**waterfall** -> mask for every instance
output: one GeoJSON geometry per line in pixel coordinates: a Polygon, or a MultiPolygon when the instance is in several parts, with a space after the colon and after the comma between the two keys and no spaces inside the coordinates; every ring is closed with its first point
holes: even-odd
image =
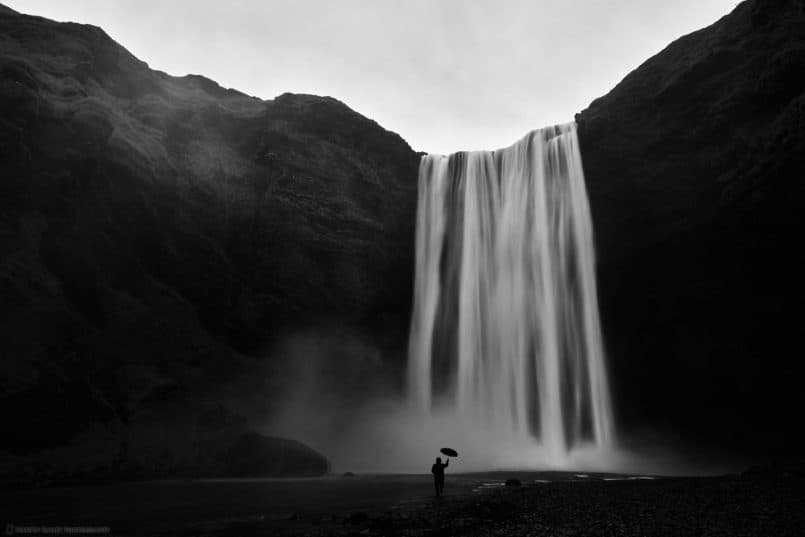
{"type": "Polygon", "coordinates": [[[422,158],[419,174],[414,308],[410,335],[408,385],[410,400],[425,412],[445,412],[476,428],[493,427],[512,440],[532,442],[546,452],[560,455],[579,445],[609,446],[613,441],[613,422],[597,302],[592,228],[575,123],[535,130],[513,145],[497,151],[460,152],[449,156],[429,155],[422,158]]]}

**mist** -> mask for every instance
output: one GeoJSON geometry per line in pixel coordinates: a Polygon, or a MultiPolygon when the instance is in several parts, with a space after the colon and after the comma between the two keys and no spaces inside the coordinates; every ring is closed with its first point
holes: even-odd
{"type": "Polygon", "coordinates": [[[620,442],[607,449],[581,442],[563,454],[543,448],[533,436],[514,441],[503,427],[479,427],[450,407],[436,406],[432,412],[424,412],[409,401],[405,386],[400,383],[399,364],[404,357],[380,349],[373,343],[371,335],[343,325],[332,325],[294,333],[282,339],[267,360],[272,363],[272,392],[264,394],[273,410],[257,428],[265,434],[299,440],[323,454],[331,461],[331,473],[427,473],[441,447],[452,447],[460,453],[451,463],[451,472],[522,471],[575,471],[662,475],[718,475],[740,466],[736,462],[684,451],[685,442],[663,431],[645,429],[636,434],[623,433],[620,442]]]}

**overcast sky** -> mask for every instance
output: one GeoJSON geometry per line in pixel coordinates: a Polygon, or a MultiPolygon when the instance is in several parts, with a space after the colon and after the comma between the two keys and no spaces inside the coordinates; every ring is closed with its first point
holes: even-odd
{"type": "Polygon", "coordinates": [[[97,25],[150,66],[175,75],[202,74],[222,84],[268,100],[287,91],[332,96],[404,137],[417,150],[441,153],[470,149],[492,149],[509,145],[533,128],[569,121],[595,98],[606,93],[630,71],[678,37],[714,22],[734,8],[737,0],[447,0],[0,0],[18,11],[64,21],[68,20],[97,25]]]}

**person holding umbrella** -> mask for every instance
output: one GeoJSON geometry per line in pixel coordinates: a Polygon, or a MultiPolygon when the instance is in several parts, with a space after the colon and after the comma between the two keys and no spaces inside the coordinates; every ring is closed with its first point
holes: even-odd
{"type": "Polygon", "coordinates": [[[441,458],[437,457],[435,462],[432,466],[431,471],[434,477],[434,484],[437,497],[441,496],[444,488],[445,476],[444,470],[449,464],[449,456],[457,457],[457,452],[449,448],[443,448],[439,451],[448,456],[445,463],[441,463],[441,458]]]}

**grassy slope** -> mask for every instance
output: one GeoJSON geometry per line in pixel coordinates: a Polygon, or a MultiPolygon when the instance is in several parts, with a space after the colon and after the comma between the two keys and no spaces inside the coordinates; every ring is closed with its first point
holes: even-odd
{"type": "Polygon", "coordinates": [[[693,434],[720,439],[724,445],[760,451],[792,450],[803,433],[790,425],[792,410],[805,404],[798,379],[794,374],[805,289],[802,278],[805,256],[798,246],[805,219],[802,172],[805,167],[805,78],[805,3],[795,0],[776,2],[746,1],[714,25],[679,39],[628,75],[618,86],[577,116],[598,242],[601,305],[620,411],[627,424],[648,421],[693,434]]]}
{"type": "MultiPolygon", "coordinates": [[[[0,354],[0,405],[3,423],[16,434],[6,437],[5,447],[19,454],[64,444],[81,431],[103,422],[121,437],[132,421],[182,419],[168,437],[183,436],[221,403],[219,391],[236,375],[264,367],[256,360],[287,330],[332,318],[372,329],[379,345],[400,347],[405,334],[411,290],[417,156],[402,139],[332,98],[285,94],[268,102],[223,88],[200,76],[173,77],[150,69],[96,27],[52,20],[0,10],[0,354]]],[[[251,388],[260,395],[263,381],[256,379],[251,388]]]]}

